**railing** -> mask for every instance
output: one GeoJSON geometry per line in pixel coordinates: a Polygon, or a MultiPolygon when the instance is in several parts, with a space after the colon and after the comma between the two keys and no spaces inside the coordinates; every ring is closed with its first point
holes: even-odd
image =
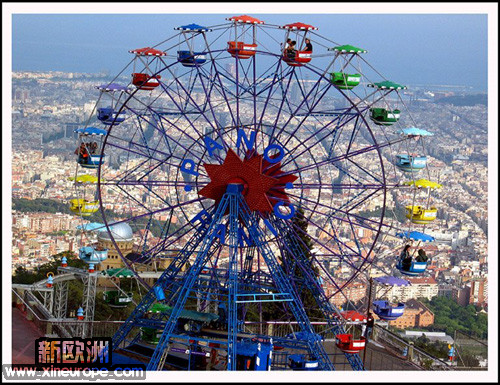
{"type": "Polygon", "coordinates": [[[488,347],[487,340],[481,340],[458,330],[455,331],[454,340],[455,356],[454,360],[455,370],[488,370],[488,347]]]}
{"type": "MultiPolygon", "coordinates": [[[[243,332],[253,334],[259,334],[274,337],[278,337],[282,338],[293,333],[301,331],[300,326],[295,322],[281,321],[269,322],[246,322],[243,326],[243,332]]],[[[318,334],[322,336],[325,340],[334,339],[335,335],[331,329],[327,322],[319,321],[318,322],[312,321],[313,330],[318,334]]]]}
{"type": "Polygon", "coordinates": [[[398,335],[379,325],[375,324],[372,336],[373,340],[382,344],[389,353],[399,358],[407,361],[423,370],[453,370],[454,368],[444,361],[414,346],[413,342],[406,340],[398,335]]]}
{"type": "MultiPolygon", "coordinates": [[[[462,368],[452,366],[448,363],[414,346],[412,342],[405,339],[381,326],[376,324],[371,337],[372,342],[367,345],[366,354],[360,353],[364,360],[366,370],[453,370],[462,368]],[[381,346],[376,349],[377,343],[381,346]]],[[[11,290],[15,301],[44,335],[56,335],[62,337],[75,337],[86,325],[88,330],[92,330],[92,337],[112,337],[125,321],[86,321],[62,319],[44,319],[44,315],[28,302],[33,301],[39,304],[39,300],[31,298],[29,290],[22,290],[23,296],[15,289],[11,290]]],[[[297,323],[282,321],[278,322],[249,322],[244,324],[241,332],[245,333],[263,335],[280,338],[286,337],[292,333],[301,331],[297,323]]],[[[311,322],[315,332],[323,337],[329,355],[337,370],[349,370],[350,366],[343,355],[335,346],[335,336],[327,322],[311,322]]],[[[281,370],[288,370],[288,353],[276,351],[274,355],[273,369],[281,370]]],[[[360,334],[360,329],[354,326],[350,332],[356,336],[360,334]]],[[[482,348],[486,345],[480,341],[482,348]]],[[[139,333],[138,329],[134,334],[139,333]]]]}
{"type": "Polygon", "coordinates": [[[17,289],[12,289],[13,297],[14,301],[21,310],[26,313],[28,319],[32,321],[37,328],[45,335],[56,335],[60,337],[76,337],[85,326],[87,326],[86,330],[92,330],[92,337],[108,337],[113,336],[120,326],[125,321],[90,321],[49,318],[39,309],[44,309],[43,304],[28,290],[18,290],[22,292],[20,294],[17,289]],[[32,306],[29,302],[35,302],[38,306],[32,306]]]}

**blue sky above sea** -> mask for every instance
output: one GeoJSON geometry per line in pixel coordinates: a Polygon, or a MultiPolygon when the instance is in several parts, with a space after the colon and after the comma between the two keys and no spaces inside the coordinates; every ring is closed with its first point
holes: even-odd
{"type": "MultiPolygon", "coordinates": [[[[366,58],[375,68],[399,83],[418,85],[457,85],[469,87],[470,90],[485,91],[487,87],[487,14],[319,14],[265,14],[251,13],[268,24],[279,25],[300,21],[317,26],[319,34],[341,44],[352,44],[369,50],[366,58]]],[[[12,14],[12,71],[57,71],[90,73],[105,71],[115,75],[131,60],[129,49],[153,45],[175,34],[174,27],[191,23],[209,26],[227,23],[226,18],[234,14],[222,14],[12,14]]],[[[274,44],[278,44],[269,39],[269,44],[274,44]]],[[[273,32],[274,38],[280,35],[273,32]]]]}

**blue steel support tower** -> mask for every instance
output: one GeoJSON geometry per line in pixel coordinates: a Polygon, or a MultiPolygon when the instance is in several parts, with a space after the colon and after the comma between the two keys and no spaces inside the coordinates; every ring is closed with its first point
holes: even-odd
{"type": "Polygon", "coordinates": [[[229,184],[227,190],[214,213],[209,224],[192,237],[180,253],[178,258],[162,275],[113,338],[113,345],[116,350],[133,328],[143,326],[164,328],[159,341],[147,367],[148,370],[162,370],[174,338],[178,340],[186,337],[176,333],[176,325],[190,295],[203,268],[215,254],[215,250],[225,244],[229,249],[227,313],[227,370],[236,370],[236,361],[238,333],[238,305],[248,302],[256,302],[255,298],[263,293],[238,293],[239,274],[237,261],[239,247],[240,225],[244,226],[248,232],[249,239],[264,260],[278,292],[273,294],[273,301],[286,301],[301,330],[306,337],[300,344],[307,347],[308,354],[318,361],[320,368],[324,370],[335,370],[320,338],[314,331],[296,291],[286,276],[282,268],[267,242],[257,220],[252,214],[241,194],[243,187],[239,184],[229,184]],[[170,303],[173,307],[166,322],[143,317],[155,300],[170,303]],[[173,281],[198,245],[200,248],[191,267],[182,277],[179,284],[173,281]],[[167,300],[161,293],[171,290],[174,285],[180,288],[167,300]],[[227,217],[227,235],[226,226],[223,222],[223,217],[227,217]]]}

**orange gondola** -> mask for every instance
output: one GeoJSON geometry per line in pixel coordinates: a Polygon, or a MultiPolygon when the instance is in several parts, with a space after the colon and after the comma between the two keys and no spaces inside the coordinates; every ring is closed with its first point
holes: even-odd
{"type": "Polygon", "coordinates": [[[231,55],[233,57],[241,59],[248,59],[256,54],[256,50],[258,46],[257,44],[248,44],[241,42],[229,41],[227,50],[231,55]]]}
{"type": "MultiPolygon", "coordinates": [[[[226,19],[234,23],[235,33],[235,41],[228,41],[227,51],[232,55],[230,56],[240,59],[247,59],[255,56],[258,45],[256,44],[255,37],[255,26],[260,24],[264,24],[264,22],[256,18],[246,15],[239,16],[234,16],[226,19]],[[253,24],[254,37],[252,43],[246,43],[243,41],[236,41],[241,37],[237,31],[239,24],[253,24]]],[[[244,41],[244,36],[242,38],[244,41]]]]}

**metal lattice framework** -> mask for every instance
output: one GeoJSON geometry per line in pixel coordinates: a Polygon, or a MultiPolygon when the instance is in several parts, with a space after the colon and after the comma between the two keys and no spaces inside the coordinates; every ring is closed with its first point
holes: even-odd
{"type": "MultiPolygon", "coordinates": [[[[118,252],[122,252],[110,227],[125,222],[135,231],[135,253],[143,263],[164,258],[172,261],[152,288],[137,273],[137,279],[149,290],[113,340],[115,349],[137,342],[138,336],[129,338],[132,328],[143,327],[159,329],[161,335],[147,368],[162,370],[173,345],[205,340],[197,334],[179,330],[179,318],[183,310],[224,314],[228,370],[234,370],[242,323],[252,304],[277,303],[289,317],[299,323],[303,339],[281,339],[283,346],[305,352],[325,370],[334,370],[332,362],[312,327],[300,296],[307,287],[333,334],[345,334],[345,321],[330,300],[373,263],[382,237],[402,229],[385,216],[392,190],[407,188],[399,183],[401,176],[394,167],[393,148],[397,145],[409,154],[415,151],[414,135],[403,135],[380,125],[398,125],[399,109],[375,123],[374,108],[385,111],[404,101],[399,93],[407,87],[386,81],[375,83],[382,76],[362,57],[367,51],[350,46],[342,46],[318,34],[315,27],[300,23],[279,27],[245,16],[227,19],[231,22],[210,28],[193,25],[176,28],[178,34],[154,46],[130,51],[135,59],[107,86],[100,86],[101,95],[96,109],[107,130],[100,150],[97,174],[97,195],[105,225],[118,252]],[[298,51],[293,58],[277,44],[294,35],[302,46],[306,36],[327,53],[298,51]],[[151,316],[147,313],[154,303],[170,304],[169,311],[151,316]],[[115,84],[130,70],[133,79],[126,87],[115,84]],[[294,219],[299,213],[308,226],[302,229],[294,219]],[[238,191],[228,190],[228,186],[238,186],[238,191]]],[[[364,369],[357,354],[344,353],[353,370],[364,369]]],[[[133,265],[129,255],[120,256],[129,269],[133,265]]]]}

